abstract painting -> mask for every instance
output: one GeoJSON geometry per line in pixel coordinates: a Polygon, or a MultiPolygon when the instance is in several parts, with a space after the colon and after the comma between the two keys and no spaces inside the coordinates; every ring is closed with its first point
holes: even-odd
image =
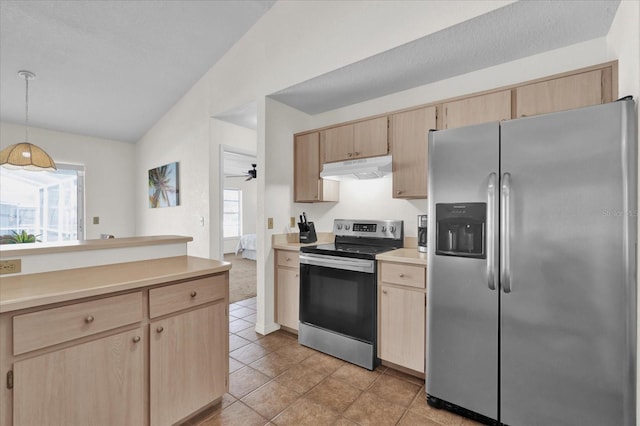
{"type": "Polygon", "coordinates": [[[179,206],[179,177],[178,170],[179,162],[175,162],[149,170],[148,175],[149,197],[149,207],[152,208],[179,206]]]}

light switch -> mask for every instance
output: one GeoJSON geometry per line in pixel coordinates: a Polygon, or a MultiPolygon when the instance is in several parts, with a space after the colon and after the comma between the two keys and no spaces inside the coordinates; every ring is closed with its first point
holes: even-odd
{"type": "Polygon", "coordinates": [[[295,217],[290,217],[290,227],[293,228],[296,226],[296,221],[295,217]]]}
{"type": "Polygon", "coordinates": [[[93,224],[95,225],[99,224],[99,218],[100,217],[96,216],[94,217],[93,218],[93,224]]]}
{"type": "Polygon", "coordinates": [[[267,227],[269,229],[273,229],[274,224],[273,222],[273,218],[268,218],[268,222],[267,227]]]}

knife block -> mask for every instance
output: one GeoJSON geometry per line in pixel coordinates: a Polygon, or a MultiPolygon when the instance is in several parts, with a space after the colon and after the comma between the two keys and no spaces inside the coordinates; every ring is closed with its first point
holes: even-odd
{"type": "Polygon", "coordinates": [[[317,242],[317,237],[314,224],[313,222],[307,222],[306,230],[303,231],[303,226],[299,227],[301,228],[299,236],[299,243],[312,243],[317,242]]]}

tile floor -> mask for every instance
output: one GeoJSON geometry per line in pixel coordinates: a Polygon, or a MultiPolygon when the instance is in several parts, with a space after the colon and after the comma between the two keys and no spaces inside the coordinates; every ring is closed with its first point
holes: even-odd
{"type": "Polygon", "coordinates": [[[425,399],[424,381],[386,367],[379,367],[372,372],[298,344],[295,335],[282,331],[263,336],[254,331],[256,300],[251,298],[230,305],[229,315],[230,325],[230,355],[229,360],[230,374],[229,393],[224,395],[222,403],[188,422],[184,426],[200,426],[229,425],[255,426],[272,425],[282,426],[321,425],[424,425],[441,426],[478,424],[472,421],[441,410],[434,409],[427,405],[425,399]]]}

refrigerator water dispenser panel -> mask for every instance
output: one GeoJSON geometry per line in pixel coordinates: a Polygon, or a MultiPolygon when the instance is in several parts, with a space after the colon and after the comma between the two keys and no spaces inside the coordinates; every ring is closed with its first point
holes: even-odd
{"type": "Polygon", "coordinates": [[[435,254],[440,255],[486,259],[485,246],[486,203],[453,203],[451,204],[436,204],[436,243],[435,254]]]}

